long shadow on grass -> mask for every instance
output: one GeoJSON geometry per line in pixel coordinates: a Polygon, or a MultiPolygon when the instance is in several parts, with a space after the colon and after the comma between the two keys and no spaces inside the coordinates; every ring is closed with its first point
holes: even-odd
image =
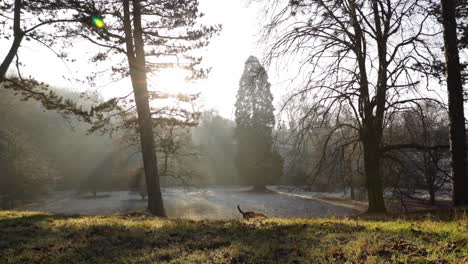
{"type": "Polygon", "coordinates": [[[0,251],[10,248],[14,248],[26,245],[32,240],[42,237],[46,237],[50,235],[51,231],[39,225],[40,222],[46,224],[56,220],[65,220],[78,217],[78,216],[57,214],[27,213],[18,213],[12,212],[10,213],[2,213],[0,220],[0,251]]]}
{"type": "Polygon", "coordinates": [[[441,208],[433,209],[429,209],[421,211],[408,213],[394,214],[363,214],[349,217],[352,219],[358,219],[374,221],[378,221],[385,222],[398,220],[409,221],[422,221],[427,220],[437,222],[450,222],[458,220],[464,220],[468,219],[468,205],[463,207],[441,208]]]}
{"type": "MultiPolygon", "coordinates": [[[[301,221],[280,223],[273,221],[257,221],[249,222],[235,221],[196,221],[177,219],[161,219],[149,217],[96,217],[38,214],[34,214],[21,217],[0,217],[0,263],[164,263],[168,262],[185,263],[345,263],[349,257],[339,249],[363,235],[374,237],[405,237],[406,233],[371,230],[356,223],[332,220],[328,221],[301,221]]],[[[389,253],[383,251],[381,258],[388,259],[389,253]]]]}

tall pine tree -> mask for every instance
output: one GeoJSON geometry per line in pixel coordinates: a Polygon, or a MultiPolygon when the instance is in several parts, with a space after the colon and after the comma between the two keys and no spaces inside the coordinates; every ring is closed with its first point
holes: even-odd
{"type": "Polygon", "coordinates": [[[236,103],[236,110],[235,114],[237,127],[235,133],[237,144],[236,164],[238,168],[239,177],[244,184],[254,185],[254,190],[259,191],[265,190],[265,185],[274,183],[282,175],[282,160],[280,155],[273,150],[272,131],[275,125],[274,110],[272,103],[273,97],[270,90],[270,85],[267,73],[256,57],[251,56],[246,60],[244,71],[240,80],[236,103]]]}
{"type": "MultiPolygon", "coordinates": [[[[76,12],[81,24],[75,27],[69,26],[65,33],[69,40],[75,41],[80,38],[87,40],[99,47],[90,61],[98,63],[112,62],[111,73],[110,77],[114,80],[130,77],[137,116],[137,130],[139,134],[142,157],[148,196],[148,211],[157,216],[165,216],[160,188],[155,139],[153,127],[164,124],[151,106],[150,99],[158,99],[158,93],[150,90],[149,73],[158,71],[165,68],[176,68],[188,71],[191,79],[205,78],[207,71],[200,67],[201,57],[194,51],[207,45],[210,37],[220,30],[220,26],[206,26],[197,21],[204,15],[198,10],[198,0],[159,1],[155,0],[92,1],[87,0],[61,1],[61,5],[67,5],[70,11],[76,12]]],[[[132,105],[119,105],[123,98],[115,98],[105,107],[96,110],[100,114],[108,110],[116,110],[125,115],[132,109],[132,105]]],[[[101,73],[97,72],[88,78],[92,83],[101,77],[101,73]]],[[[177,109],[169,107],[168,113],[174,113],[177,109]]],[[[96,122],[97,130],[103,122],[96,122]]],[[[157,78],[151,81],[157,83],[157,78]]]]}

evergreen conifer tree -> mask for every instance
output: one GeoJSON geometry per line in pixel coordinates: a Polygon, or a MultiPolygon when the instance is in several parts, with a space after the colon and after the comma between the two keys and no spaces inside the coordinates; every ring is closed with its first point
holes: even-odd
{"type": "Polygon", "coordinates": [[[251,56],[246,60],[244,71],[239,84],[239,88],[235,105],[236,109],[235,113],[237,128],[236,126],[235,136],[237,143],[237,148],[236,163],[241,181],[245,184],[253,185],[255,190],[261,191],[265,189],[265,185],[274,183],[282,175],[282,160],[280,155],[273,150],[272,131],[275,125],[274,110],[272,103],[273,99],[270,89],[270,85],[267,73],[256,57],[251,56]]]}

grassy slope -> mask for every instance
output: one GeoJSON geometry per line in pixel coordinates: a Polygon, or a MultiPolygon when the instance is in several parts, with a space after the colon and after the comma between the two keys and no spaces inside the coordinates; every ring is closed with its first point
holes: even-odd
{"type": "Polygon", "coordinates": [[[362,217],[358,220],[347,218],[268,219],[264,221],[254,221],[248,222],[235,220],[225,221],[203,220],[196,221],[180,219],[161,219],[144,216],[84,216],[51,214],[31,212],[0,211],[0,263],[468,263],[468,219],[465,212],[451,212],[438,215],[428,213],[391,218],[385,217],[378,218],[362,217]]]}

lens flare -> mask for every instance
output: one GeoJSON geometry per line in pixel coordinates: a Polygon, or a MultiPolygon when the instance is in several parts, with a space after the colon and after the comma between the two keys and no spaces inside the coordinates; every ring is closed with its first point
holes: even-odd
{"type": "Polygon", "coordinates": [[[105,24],[102,18],[97,17],[93,17],[92,20],[95,26],[99,28],[103,28],[105,25],[105,24]]]}

